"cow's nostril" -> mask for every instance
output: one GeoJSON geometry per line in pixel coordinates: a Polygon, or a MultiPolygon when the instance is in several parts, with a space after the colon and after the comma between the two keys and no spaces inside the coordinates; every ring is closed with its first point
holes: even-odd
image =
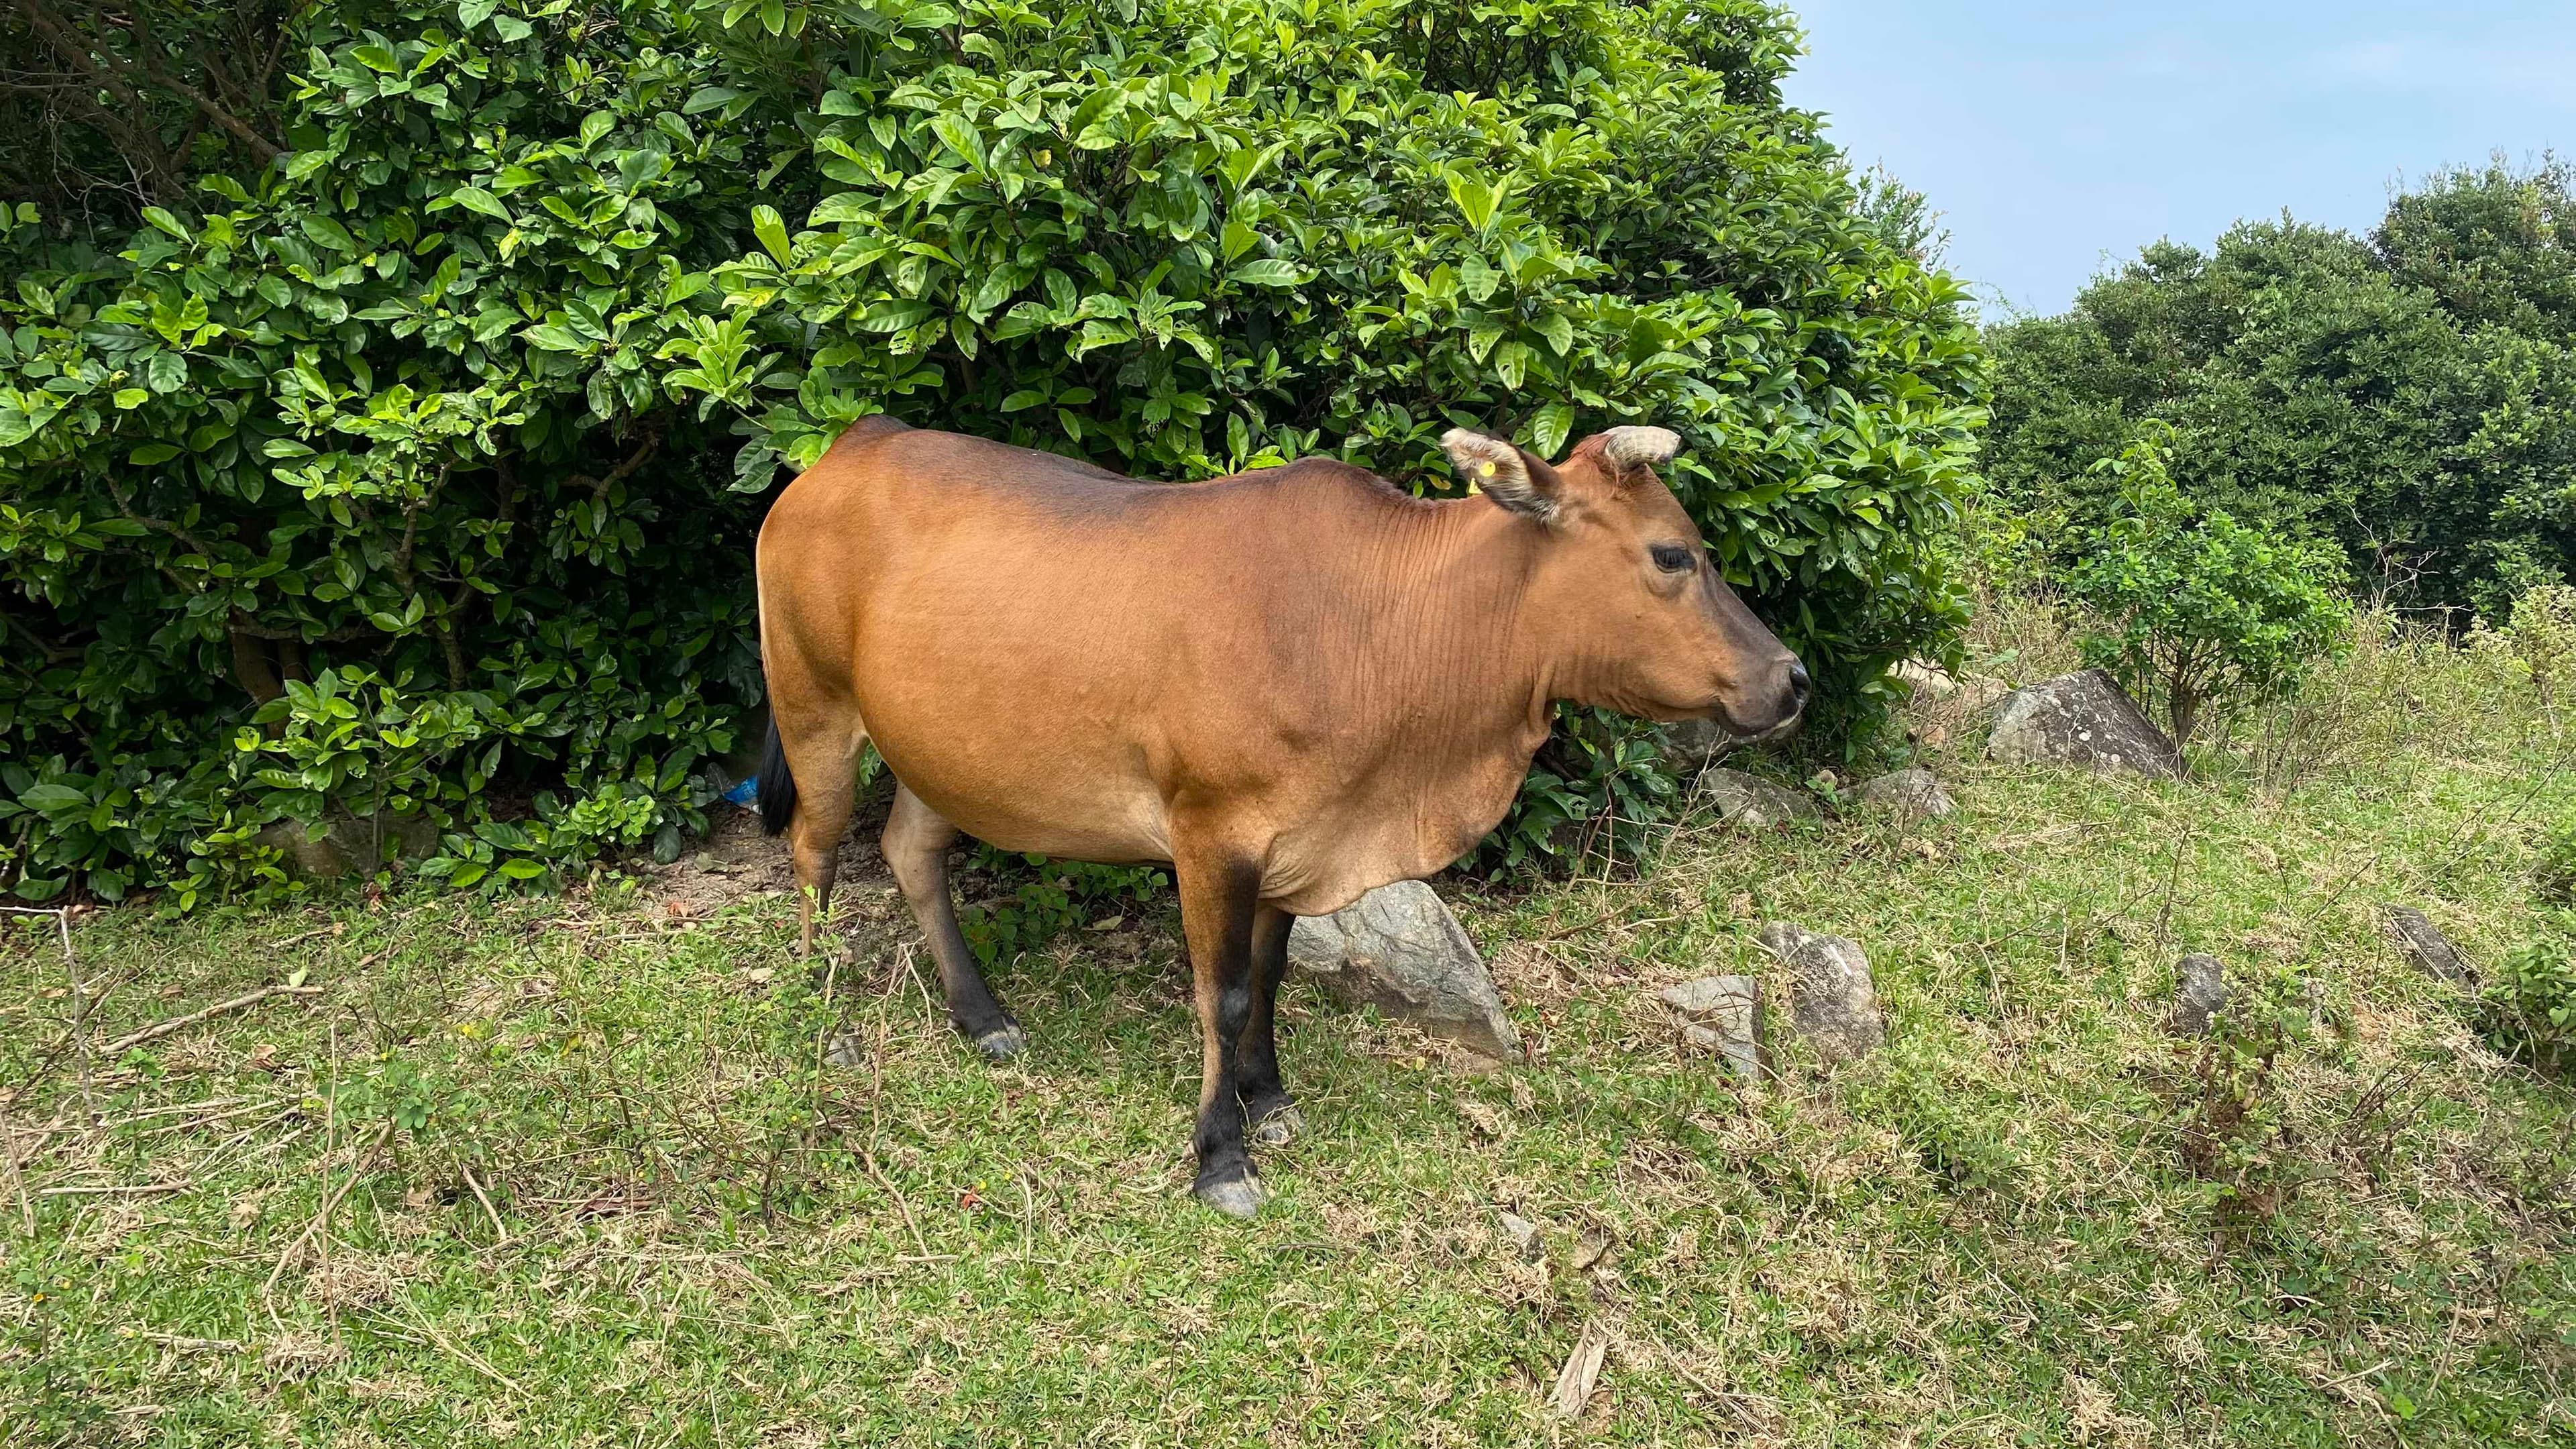
{"type": "Polygon", "coordinates": [[[1811,676],[1802,662],[1793,659],[1789,665],[1788,676],[1791,690],[1798,705],[1802,707],[1810,696],[1812,685],[1811,676]]]}

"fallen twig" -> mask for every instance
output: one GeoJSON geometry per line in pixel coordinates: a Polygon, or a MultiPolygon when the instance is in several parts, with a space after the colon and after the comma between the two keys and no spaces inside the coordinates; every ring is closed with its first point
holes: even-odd
{"type": "Polygon", "coordinates": [[[879,1169],[872,1152],[862,1151],[862,1161],[867,1171],[893,1198],[923,1258],[933,1258],[906,1198],[879,1169]]]}
{"type": "Polygon", "coordinates": [[[102,1051],[113,1057],[133,1047],[172,1033],[210,1017],[246,1007],[277,996],[307,996],[321,994],[323,987],[274,984],[147,1027],[110,1042],[102,1051]]]}
{"type": "Polygon", "coordinates": [[[366,1175],[375,1158],[389,1142],[395,1125],[388,1120],[380,1129],[370,1146],[354,1165],[348,1177],[326,1193],[322,1206],[281,1256],[263,1286],[263,1296],[272,1295],[278,1280],[327,1221],[329,1216],[349,1190],[366,1175]]]}
{"type": "Polygon", "coordinates": [[[468,1164],[460,1164],[460,1169],[468,1186],[489,1217],[496,1234],[496,1248],[508,1242],[508,1234],[497,1211],[468,1164]]]}
{"type": "Polygon", "coordinates": [[[146,1195],[187,1191],[193,1188],[193,1182],[126,1185],[72,1185],[49,1187],[37,1190],[39,1196],[109,1195],[146,1195]]]}
{"type": "MultiPolygon", "coordinates": [[[[427,1321],[426,1317],[404,1318],[372,1309],[373,1316],[425,1332],[437,1346],[503,1385],[520,1398],[530,1397],[522,1386],[481,1357],[450,1339],[427,1321]]],[[[409,1337],[398,1332],[394,1336],[409,1337]]]]}

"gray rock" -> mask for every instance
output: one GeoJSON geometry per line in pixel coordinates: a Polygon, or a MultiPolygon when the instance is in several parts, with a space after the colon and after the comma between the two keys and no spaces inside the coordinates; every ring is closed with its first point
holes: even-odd
{"type": "Polygon", "coordinates": [[[832,1067],[851,1068],[864,1065],[866,1046],[864,1039],[855,1029],[844,1025],[832,1033],[826,1040],[823,1057],[824,1064],[832,1067]]]}
{"type": "Polygon", "coordinates": [[[1737,747],[1741,741],[1713,720],[1693,719],[1666,724],[1662,728],[1664,758],[1676,774],[1687,779],[1710,766],[1737,747]]]}
{"type": "Polygon", "coordinates": [[[1479,954],[1449,910],[1427,884],[1406,880],[1372,890],[1355,903],[1329,916],[1299,918],[1292,928],[1288,954],[1342,1000],[1367,1005],[1500,1061],[1518,1060],[1521,1044],[1479,954]]]}
{"type": "Polygon", "coordinates": [[[1811,1042],[1827,1062],[1843,1062],[1863,1056],[1883,1045],[1885,1036],[1868,961],[1858,946],[1848,939],[1810,931],[1791,924],[1776,922],[1765,925],[1756,939],[1789,969],[1792,1027],[1811,1042]]]}
{"type": "Polygon", "coordinates": [[[1758,981],[1748,976],[1715,976],[1694,979],[1663,988],[1657,996],[1682,1019],[1684,1037],[1696,1047],[1722,1057],[1731,1075],[1741,1081],[1758,1081],[1761,1066],[1759,1044],[1763,1022],[1758,981]]]}
{"type": "Polygon", "coordinates": [[[1786,824],[1794,819],[1811,818],[1820,813],[1814,799],[1807,794],[1735,769],[1715,768],[1701,774],[1697,787],[1712,802],[1722,822],[1757,829],[1786,824]]]}
{"type": "Polygon", "coordinates": [[[2214,1014],[2224,1007],[2227,997],[2223,964],[2214,956],[2196,953],[2184,956],[2176,965],[2176,985],[2169,1025],[2177,1034],[2204,1035],[2210,1030],[2214,1014]]]}
{"type": "Polygon", "coordinates": [[[1957,681],[1937,665],[1925,661],[1910,659],[1899,662],[1889,672],[1889,677],[1907,686],[1913,699],[1925,702],[1937,702],[1957,693],[1960,686],[1957,681]]]}
{"type": "Polygon", "coordinates": [[[2103,670],[2087,670],[2017,689],[2006,696],[1998,711],[1985,753],[1998,762],[2069,765],[2102,773],[2130,772],[2154,778],[2171,778],[2180,774],[2180,757],[2172,745],[2103,670]]]}
{"type": "Polygon", "coordinates": [[[317,835],[298,821],[280,821],[263,828],[253,840],[256,845],[280,850],[282,867],[293,877],[312,879],[372,874],[389,854],[396,859],[422,859],[437,851],[440,830],[421,816],[404,816],[388,811],[362,817],[340,809],[327,814],[317,835]]]}
{"type": "Polygon", "coordinates": [[[1908,767],[1866,781],[1854,788],[1853,796],[1863,804],[1890,810],[1908,819],[1939,818],[1955,813],[1955,805],[1932,772],[1920,767],[1908,767]]]}
{"type": "Polygon", "coordinates": [[[1953,698],[1953,707],[1962,712],[1972,714],[1986,709],[2011,693],[2011,687],[2002,680],[1984,676],[1970,676],[1961,683],[1959,693],[1953,698]]]}
{"type": "Polygon", "coordinates": [[[1536,1224],[1507,1210],[1499,1210],[1498,1215],[1501,1225],[1525,1260],[1535,1262],[1544,1260],[1546,1253],[1542,1231],[1536,1224]]]}
{"type": "Polygon", "coordinates": [[[2401,952],[2418,969],[2443,980],[2462,986],[2475,987],[2481,981],[2478,971],[2463,959],[2444,935],[2423,913],[2410,908],[2390,906],[2383,909],[2387,925],[2401,952]]]}

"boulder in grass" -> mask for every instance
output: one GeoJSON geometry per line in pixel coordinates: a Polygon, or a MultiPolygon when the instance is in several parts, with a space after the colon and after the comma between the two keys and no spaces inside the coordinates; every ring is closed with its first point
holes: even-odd
{"type": "Polygon", "coordinates": [[[253,839],[254,845],[280,850],[282,868],[293,878],[328,879],[372,875],[388,859],[421,859],[436,853],[440,839],[439,827],[424,817],[386,811],[364,816],[336,809],[326,814],[319,830],[310,830],[301,821],[280,821],[263,828],[253,839]]]}
{"type": "Polygon", "coordinates": [[[1662,727],[1662,757],[1668,769],[1686,782],[1742,744],[1742,740],[1711,719],[1690,719],[1667,724],[1662,727]]]}
{"type": "Polygon", "coordinates": [[[2383,909],[2387,925],[2403,956],[2420,970],[2453,984],[2475,988],[2481,980],[2478,971],[2464,960],[2442,932],[2421,912],[2410,908],[2390,906],[2383,909]]]}
{"type": "Polygon", "coordinates": [[[1843,1062],[1863,1057],[1883,1045],[1885,1037],[1869,963],[1857,944],[1845,938],[1811,931],[1784,922],[1765,924],[1756,940],[1786,966],[1790,977],[1791,1024],[1799,1035],[1810,1040],[1826,1062],[1843,1062]]]}
{"type": "Polygon", "coordinates": [[[2026,686],[2007,695],[1998,710],[1985,753],[1998,762],[2064,765],[2106,774],[2126,772],[2154,778],[2172,778],[2182,773],[2179,752],[2106,673],[2095,668],[2026,686]]]}
{"type": "Polygon", "coordinates": [[[1956,806],[1934,775],[1922,767],[1908,767],[1873,778],[1855,787],[1852,796],[1862,804],[1888,810],[1907,819],[1942,818],[1954,813],[1956,806]]]}
{"type": "Polygon", "coordinates": [[[2176,986],[2169,1026],[2177,1034],[2204,1035],[2209,1032],[2215,1014],[2224,1007],[2227,997],[2223,964],[2214,956],[2196,953],[2182,957],[2176,968],[2176,986]]]}
{"type": "Polygon", "coordinates": [[[1660,990],[1657,997],[1681,1019],[1683,1035],[1692,1045],[1723,1058],[1731,1075],[1740,1081],[1758,1081],[1761,1066],[1759,1051],[1762,1015],[1758,981],[1748,976],[1711,976],[1678,983],[1660,990]]]}
{"type": "Polygon", "coordinates": [[[1718,767],[1700,775],[1697,788],[1710,800],[1722,822],[1750,829],[1769,828],[1819,814],[1815,800],[1805,793],[1739,770],[1718,767]]]}
{"type": "Polygon", "coordinates": [[[1426,883],[1406,880],[1373,890],[1351,905],[1329,916],[1298,918],[1291,931],[1289,957],[1343,1001],[1374,1006],[1383,1013],[1499,1061],[1519,1060],[1522,1045],[1480,956],[1448,908],[1426,883]]]}

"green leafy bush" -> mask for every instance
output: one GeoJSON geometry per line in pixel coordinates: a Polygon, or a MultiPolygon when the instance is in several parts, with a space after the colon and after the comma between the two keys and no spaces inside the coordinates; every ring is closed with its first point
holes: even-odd
{"type": "Polygon", "coordinates": [[[2239,523],[2222,509],[2196,510],[2183,499],[2168,475],[2170,430],[2149,427],[2138,441],[2098,467],[2122,483],[2125,510],[2090,534],[2064,582],[2068,595],[2097,614],[2100,624],[2080,640],[2087,662],[2110,669],[2134,698],[2161,703],[2176,743],[2189,743],[2205,708],[2245,703],[2293,690],[2307,671],[2346,642],[2351,608],[2329,585],[2340,565],[2330,546],[2305,542],[2239,523]]]}
{"type": "Polygon", "coordinates": [[[2546,1071],[2562,1072],[2576,1065],[2576,954],[2567,941],[2570,923],[2562,919],[2552,933],[2541,935],[2503,954],[2478,998],[2482,1031],[2498,1052],[2546,1071]]]}
{"type": "Polygon", "coordinates": [[[960,931],[981,964],[990,967],[1042,946],[1068,930],[1140,913],[1169,891],[1169,873],[1149,866],[1114,866],[1058,861],[1039,855],[1014,855],[980,845],[972,857],[980,875],[1009,888],[1008,895],[965,906],[959,912],[960,931]]]}
{"type": "Polygon", "coordinates": [[[2299,1187],[2298,1141],[2283,1114],[2279,1079],[2284,1057],[2314,1036],[2315,1004],[2306,972],[2297,966],[2268,963],[2228,972],[2226,1003],[2213,1013],[2207,1035],[2190,1055],[2188,1082],[2171,1104],[2170,1115],[2184,1164],[2195,1177],[2209,1184],[2222,1219],[2269,1219],[2284,1209],[2299,1187]]]}
{"type": "Polygon", "coordinates": [[[2539,858],[2534,867],[2534,892],[2544,904],[2559,907],[2576,906],[2576,821],[2566,821],[2552,828],[2542,841],[2539,858]]]}
{"type": "Polygon", "coordinates": [[[2513,601],[2504,632],[2515,657],[2527,674],[2544,708],[2553,711],[2563,689],[2576,673],[2576,587],[2560,584],[2541,584],[2526,590],[2513,601]]]}
{"type": "MultiPolygon", "coordinates": [[[[1967,480],[1983,367],[1954,282],[1915,258],[1777,88],[1796,46],[1790,20],[1760,0],[1516,0],[1515,4],[1075,3],[645,0],[578,12],[559,0],[338,0],[271,15],[287,66],[224,146],[178,147],[201,108],[163,96],[129,123],[165,127],[179,183],[156,174],[119,227],[73,228],[12,208],[0,249],[18,288],[0,301],[1,671],[0,881],[24,896],[175,881],[215,853],[205,892],[269,879],[230,843],[377,789],[448,817],[440,870],[457,883],[546,878],[583,851],[694,826],[708,791],[693,765],[727,749],[759,686],[747,576],[759,496],[857,416],[879,411],[1182,479],[1330,452],[1425,492],[1451,487],[1435,438],[1454,422],[1510,432],[1542,449],[1628,419],[1676,426],[1690,442],[1672,477],[1727,569],[1816,672],[1820,742],[1856,739],[1888,662],[1941,648],[1962,607],[1934,545],[1967,480]],[[360,742],[364,777],[295,757],[309,731],[246,752],[298,781],[243,790],[232,741],[288,688],[355,671],[473,733],[450,748],[360,742]],[[563,797],[557,820],[497,803],[563,797]],[[437,780],[374,773],[411,756],[437,780]]],[[[1632,724],[1566,733],[1542,761],[1544,810],[1630,828],[1660,807],[1632,724]]],[[[190,11],[159,27],[59,27],[120,74],[188,75],[190,11]]],[[[1567,836],[1547,825],[1505,836],[1541,856],[1567,836]]]]}

